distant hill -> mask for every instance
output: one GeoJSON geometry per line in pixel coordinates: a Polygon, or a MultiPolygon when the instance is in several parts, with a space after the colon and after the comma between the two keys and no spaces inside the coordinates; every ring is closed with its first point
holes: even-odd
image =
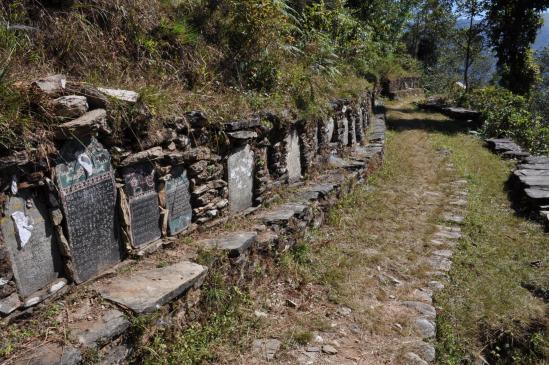
{"type": "Polygon", "coordinates": [[[534,49],[539,50],[539,49],[543,49],[544,47],[549,46],[549,13],[545,13],[544,16],[544,24],[540,31],[539,32],[538,36],[534,45],[534,49]]]}

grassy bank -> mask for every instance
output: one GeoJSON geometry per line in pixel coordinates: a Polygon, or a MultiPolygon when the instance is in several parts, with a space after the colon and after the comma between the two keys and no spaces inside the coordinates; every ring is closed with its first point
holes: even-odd
{"type": "Polygon", "coordinates": [[[438,134],[432,138],[436,147],[446,148],[452,151],[452,159],[460,174],[469,181],[469,202],[464,230],[465,234],[454,261],[450,284],[437,299],[437,303],[443,310],[438,322],[439,358],[442,364],[460,364],[463,358],[478,355],[491,364],[539,364],[549,357],[549,339],[547,329],[547,304],[524,287],[549,288],[549,271],[547,267],[549,239],[539,225],[515,215],[511,207],[504,187],[514,163],[503,161],[484,148],[479,140],[463,134],[452,136],[438,134]]]}

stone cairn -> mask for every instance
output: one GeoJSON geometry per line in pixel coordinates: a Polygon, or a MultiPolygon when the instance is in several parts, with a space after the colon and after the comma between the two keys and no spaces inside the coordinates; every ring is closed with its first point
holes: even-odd
{"type": "MultiPolygon", "coordinates": [[[[257,223],[258,230],[226,233],[198,242],[199,246],[226,250],[231,258],[247,257],[246,252],[256,247],[285,248],[293,242],[288,234],[322,224],[323,211],[348,187],[347,180],[360,181],[382,162],[385,129],[384,116],[373,111],[375,93],[369,92],[354,100],[337,100],[332,103],[333,112],[324,119],[301,120],[290,112],[278,114],[261,112],[241,120],[214,123],[202,111],[193,111],[157,121],[135,91],[103,88],[67,80],[63,75],[55,75],[20,86],[29,96],[29,107],[41,122],[29,141],[29,148],[0,157],[0,314],[5,322],[16,322],[34,309],[79,289],[79,284],[92,281],[91,289],[109,305],[93,315],[71,324],[71,337],[78,346],[67,348],[55,343],[37,346],[32,358],[53,359],[43,363],[78,364],[83,350],[89,347],[99,348],[102,355],[117,357],[111,363],[124,359],[132,349],[121,342],[130,323],[121,310],[139,314],[152,312],[200,287],[208,268],[186,260],[162,268],[138,270],[130,275],[117,275],[105,282],[96,279],[129,257],[146,255],[177,236],[221,223],[231,216],[251,214],[249,218],[257,223]],[[276,196],[275,188],[289,184],[295,187],[291,201],[266,209],[261,206],[276,196]]],[[[20,364],[35,363],[25,357],[20,364]]]]}

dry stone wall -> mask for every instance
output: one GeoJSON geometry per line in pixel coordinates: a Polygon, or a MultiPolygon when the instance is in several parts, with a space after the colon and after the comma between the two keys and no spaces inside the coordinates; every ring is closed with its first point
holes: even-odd
{"type": "MultiPolygon", "coordinates": [[[[100,88],[87,84],[69,81],[61,74],[32,82],[28,87],[30,103],[44,110],[53,126],[42,130],[44,142],[24,151],[14,151],[9,155],[0,157],[0,206],[2,214],[0,229],[0,315],[8,316],[63,294],[69,286],[89,281],[131,256],[159,246],[163,239],[192,231],[201,226],[207,227],[232,215],[247,213],[273,198],[273,187],[301,181],[308,175],[320,170],[336,152],[342,155],[354,145],[369,144],[366,131],[373,117],[373,93],[367,92],[355,100],[337,100],[332,103],[332,112],[324,118],[301,120],[291,113],[258,113],[242,120],[214,124],[202,111],[194,111],[159,121],[155,120],[134,91],[100,88]],[[116,124],[116,115],[122,111],[132,120],[125,128],[116,124]]],[[[274,220],[294,215],[301,207],[287,207],[274,220]]]]}

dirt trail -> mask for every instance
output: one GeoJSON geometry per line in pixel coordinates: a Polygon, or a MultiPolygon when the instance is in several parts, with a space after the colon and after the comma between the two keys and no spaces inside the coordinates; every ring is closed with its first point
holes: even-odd
{"type": "Polygon", "coordinates": [[[434,348],[431,344],[434,333],[435,316],[432,298],[434,292],[442,287],[451,263],[449,258],[460,233],[457,223],[461,222],[467,195],[466,182],[457,178],[448,151],[436,149],[432,142],[432,133],[451,132],[445,117],[435,114],[416,113],[408,102],[388,106],[388,125],[390,129],[385,155],[385,166],[372,180],[368,186],[360,187],[331,212],[329,223],[309,238],[311,263],[300,270],[295,283],[288,279],[273,284],[265,295],[263,308],[266,325],[262,332],[264,338],[274,337],[282,340],[282,346],[274,359],[267,360],[267,352],[258,351],[235,360],[243,364],[277,363],[282,364],[422,364],[434,360],[434,348]],[[289,296],[297,308],[286,305],[289,296]]]}

